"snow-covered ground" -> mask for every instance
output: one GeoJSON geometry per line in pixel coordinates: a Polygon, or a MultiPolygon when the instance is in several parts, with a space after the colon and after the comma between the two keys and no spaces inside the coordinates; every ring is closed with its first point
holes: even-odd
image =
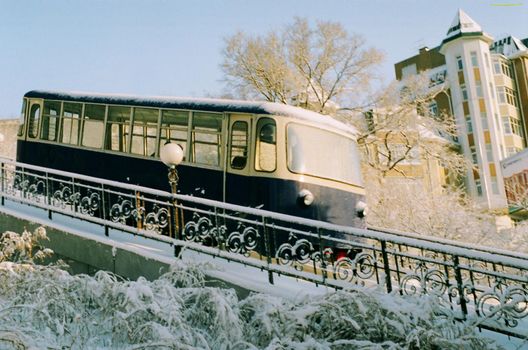
{"type": "MultiPolygon", "coordinates": [[[[214,271],[225,278],[227,265],[219,264],[219,259],[197,262],[197,255],[178,260],[167,254],[165,258],[174,264],[170,272],[151,282],[144,279],[125,281],[107,272],[99,272],[94,276],[80,275],[72,276],[59,267],[44,267],[6,263],[0,263],[0,348],[57,348],[92,349],[100,348],[135,349],[153,348],[192,349],[497,349],[501,346],[488,337],[492,337],[507,348],[522,348],[523,344],[489,333],[480,333],[475,329],[476,320],[469,320],[465,323],[455,322],[449,307],[434,297],[404,297],[386,294],[380,290],[358,287],[345,291],[334,291],[321,288],[310,287],[305,283],[280,281],[284,286],[273,286],[260,281],[261,293],[253,293],[242,300],[231,288],[213,287],[204,277],[214,271]],[[283,293],[277,293],[277,289],[283,289],[283,293]]],[[[115,246],[144,249],[145,254],[164,256],[164,248],[152,246],[146,251],[144,241],[130,239],[114,242],[115,246]]],[[[245,270],[246,276],[255,283],[259,283],[256,270],[245,270]]],[[[231,273],[238,268],[238,275],[245,269],[230,263],[231,273]]],[[[42,220],[40,212],[31,213],[37,222],[42,220]]],[[[84,234],[81,226],[71,229],[79,234],[84,234]]]]}

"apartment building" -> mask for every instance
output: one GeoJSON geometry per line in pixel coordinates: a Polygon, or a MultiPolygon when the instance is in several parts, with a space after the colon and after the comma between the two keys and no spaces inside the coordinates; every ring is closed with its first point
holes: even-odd
{"type": "Polygon", "coordinates": [[[468,193],[485,207],[500,213],[506,213],[507,203],[503,176],[501,172],[501,160],[519,152],[526,147],[526,130],[528,130],[528,62],[528,39],[521,40],[511,36],[504,37],[497,40],[485,32],[479,24],[463,11],[459,10],[440,45],[430,49],[426,47],[420,49],[418,54],[395,64],[396,79],[402,80],[409,76],[423,72],[429,75],[432,86],[443,84],[444,89],[429,107],[435,113],[447,115],[455,120],[458,132],[457,142],[467,159],[473,164],[473,168],[467,171],[465,182],[468,193]]]}

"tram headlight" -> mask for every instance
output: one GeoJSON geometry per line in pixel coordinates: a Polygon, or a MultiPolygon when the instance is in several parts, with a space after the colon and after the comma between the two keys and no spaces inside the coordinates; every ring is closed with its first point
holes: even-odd
{"type": "Polygon", "coordinates": [[[314,201],[314,196],[309,190],[305,189],[304,189],[300,191],[298,197],[301,203],[305,205],[306,206],[310,206],[314,201]]]}
{"type": "Polygon", "coordinates": [[[358,201],[355,208],[358,217],[362,218],[366,216],[368,212],[368,208],[366,203],[362,201],[358,201]]]}

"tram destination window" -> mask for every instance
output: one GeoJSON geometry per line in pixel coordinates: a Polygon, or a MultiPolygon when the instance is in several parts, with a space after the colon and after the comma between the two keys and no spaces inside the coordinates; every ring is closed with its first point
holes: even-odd
{"type": "Polygon", "coordinates": [[[255,170],[271,172],[276,169],[276,161],[277,157],[276,152],[276,125],[274,120],[269,118],[260,118],[257,124],[257,139],[255,163],[255,170]]]}
{"type": "Polygon", "coordinates": [[[134,114],[132,132],[131,149],[131,153],[146,156],[156,156],[156,145],[157,129],[159,114],[159,110],[150,108],[134,108],[134,114]]]}
{"type": "Polygon", "coordinates": [[[353,139],[328,131],[310,126],[294,123],[289,123],[287,129],[287,161],[288,169],[294,173],[310,175],[344,182],[356,185],[361,185],[362,181],[360,176],[359,161],[359,156],[356,144],[353,139]]]}
{"type": "Polygon", "coordinates": [[[101,149],[103,144],[104,120],[106,110],[106,106],[102,105],[90,104],[85,104],[85,110],[83,120],[83,130],[82,145],[87,147],[101,149]]]}
{"type": "Polygon", "coordinates": [[[39,104],[32,104],[30,108],[30,113],[28,127],[28,136],[32,138],[36,138],[38,135],[39,122],[40,120],[41,108],[39,104]]]}
{"type": "Polygon", "coordinates": [[[187,148],[188,123],[189,121],[189,111],[165,110],[162,113],[162,117],[160,131],[160,136],[159,140],[160,144],[160,149],[166,143],[170,142],[175,143],[181,146],[184,154],[184,160],[186,160],[187,148]]]}
{"type": "Polygon", "coordinates": [[[231,133],[230,156],[230,160],[231,168],[236,169],[244,169],[247,163],[248,139],[248,123],[243,121],[237,121],[233,123],[231,133]]]}
{"type": "Polygon", "coordinates": [[[60,114],[61,108],[61,102],[55,101],[44,101],[44,111],[42,117],[41,140],[57,141],[60,114]]]}
{"type": "Polygon", "coordinates": [[[120,152],[127,152],[128,136],[130,133],[130,127],[131,107],[112,106],[108,106],[108,112],[105,149],[120,152]]]}
{"type": "Polygon", "coordinates": [[[219,166],[220,164],[221,155],[220,148],[222,144],[222,114],[195,112],[194,111],[192,119],[192,161],[198,164],[202,164],[215,166],[219,166]]]}

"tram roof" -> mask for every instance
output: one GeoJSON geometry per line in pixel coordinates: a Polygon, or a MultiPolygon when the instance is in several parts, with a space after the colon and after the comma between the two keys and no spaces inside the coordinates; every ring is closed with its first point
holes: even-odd
{"type": "Polygon", "coordinates": [[[250,101],[223,99],[201,98],[195,98],[164,96],[142,96],[119,94],[114,94],[83,92],[78,92],[74,91],[70,92],[45,90],[33,90],[26,93],[23,97],[49,99],[53,100],[78,101],[107,104],[125,105],[164,108],[184,109],[201,111],[224,112],[244,113],[274,115],[285,116],[310,121],[316,123],[323,124],[356,135],[357,131],[353,126],[345,124],[336,120],[329,116],[325,116],[315,112],[292,106],[277,103],[262,101],[250,101]]]}

